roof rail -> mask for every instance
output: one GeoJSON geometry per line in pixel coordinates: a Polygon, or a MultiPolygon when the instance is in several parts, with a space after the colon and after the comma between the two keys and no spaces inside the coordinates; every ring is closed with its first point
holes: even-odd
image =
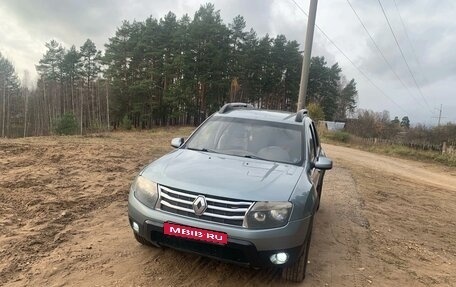
{"type": "Polygon", "coordinates": [[[303,109],[299,110],[296,114],[295,121],[298,122],[302,122],[305,115],[306,116],[308,114],[308,110],[306,109],[303,109]]]}
{"type": "Polygon", "coordinates": [[[235,103],[228,103],[223,106],[219,111],[219,113],[223,113],[221,114],[228,112],[232,110],[239,109],[254,109],[254,106],[250,104],[237,102],[235,103]]]}

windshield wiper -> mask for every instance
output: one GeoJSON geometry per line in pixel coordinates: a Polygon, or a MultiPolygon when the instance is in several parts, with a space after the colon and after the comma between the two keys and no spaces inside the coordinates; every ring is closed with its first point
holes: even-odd
{"type": "Polygon", "coordinates": [[[255,155],[251,154],[247,154],[242,156],[246,158],[256,159],[270,161],[270,160],[265,158],[259,157],[255,155]]]}
{"type": "Polygon", "coordinates": [[[207,152],[216,153],[220,153],[214,150],[205,148],[193,148],[187,147],[187,149],[197,151],[207,152]]]}

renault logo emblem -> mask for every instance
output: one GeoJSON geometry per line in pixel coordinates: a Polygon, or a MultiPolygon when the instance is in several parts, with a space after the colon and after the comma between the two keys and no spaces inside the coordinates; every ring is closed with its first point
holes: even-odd
{"type": "Polygon", "coordinates": [[[196,197],[196,198],[193,202],[193,209],[196,215],[198,216],[202,215],[207,208],[207,203],[205,197],[201,195],[200,195],[196,197]]]}

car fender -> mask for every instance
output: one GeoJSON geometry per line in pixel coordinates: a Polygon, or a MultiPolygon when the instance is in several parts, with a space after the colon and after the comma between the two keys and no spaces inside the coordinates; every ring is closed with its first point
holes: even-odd
{"type": "Polygon", "coordinates": [[[312,183],[310,178],[308,174],[304,171],[297,183],[294,190],[289,199],[293,204],[293,210],[290,219],[290,221],[303,219],[309,217],[315,213],[318,202],[318,195],[316,190],[312,183]]]}

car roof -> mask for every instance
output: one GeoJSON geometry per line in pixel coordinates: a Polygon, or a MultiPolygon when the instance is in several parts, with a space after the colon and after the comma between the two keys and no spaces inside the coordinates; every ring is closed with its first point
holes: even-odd
{"type": "Polygon", "coordinates": [[[214,114],[214,116],[221,117],[238,118],[247,119],[268,121],[273,122],[290,124],[297,125],[302,125],[302,122],[295,122],[296,113],[294,113],[283,111],[266,110],[256,109],[235,109],[222,113],[218,112],[214,114]]]}

